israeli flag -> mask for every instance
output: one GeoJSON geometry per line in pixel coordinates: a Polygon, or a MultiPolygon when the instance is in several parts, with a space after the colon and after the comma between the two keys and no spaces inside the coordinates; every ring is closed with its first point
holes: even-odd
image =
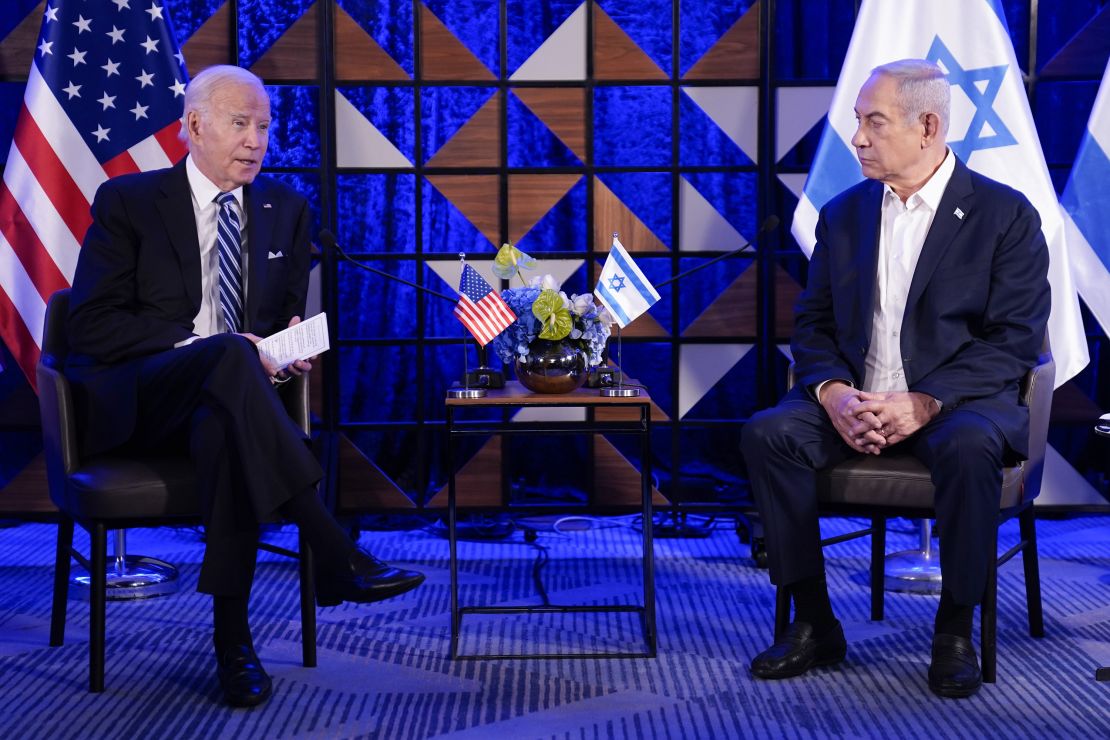
{"type": "Polygon", "coordinates": [[[818,212],[831,198],[864,178],[851,143],[856,126],[853,109],[858,92],[874,67],[903,58],[924,58],[935,62],[947,73],[952,92],[951,121],[947,139],[951,150],[972,169],[1023,192],[1039,212],[1050,255],[1049,279],[1053,293],[1049,329],[1056,366],[1056,387],[1078,373],[1089,360],[1078,300],[1070,269],[1062,213],[1045,162],[1003,12],[999,0],[905,0],[901,2],[863,1],[816,156],[793,220],[792,233],[807,255],[813,252],[818,212]]]}
{"type": "Polygon", "coordinates": [[[612,245],[594,292],[597,297],[614,318],[622,329],[651,307],[660,297],[656,290],[634,262],[615,234],[612,245]]]}
{"type": "Polygon", "coordinates": [[[1080,294],[1093,315],[1106,333],[1110,334],[1110,62],[1108,62],[1097,98],[1062,198],[1073,277],[1080,294]]]}

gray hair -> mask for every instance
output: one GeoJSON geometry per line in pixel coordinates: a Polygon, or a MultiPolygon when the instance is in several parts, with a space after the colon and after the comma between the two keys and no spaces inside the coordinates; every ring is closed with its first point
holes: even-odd
{"type": "Polygon", "coordinates": [[[939,118],[941,134],[947,136],[950,117],[950,85],[943,70],[935,63],[922,59],[904,59],[877,66],[872,71],[872,75],[883,75],[894,79],[897,84],[898,102],[908,122],[917,122],[924,114],[933,113],[939,118]]]}
{"type": "Polygon", "coordinates": [[[185,90],[181,129],[179,135],[183,141],[188,142],[187,119],[190,112],[195,111],[202,116],[207,113],[210,101],[216,90],[228,84],[234,83],[255,85],[265,94],[264,83],[257,75],[243,68],[232,65],[214,65],[204,69],[189,82],[185,90]]]}

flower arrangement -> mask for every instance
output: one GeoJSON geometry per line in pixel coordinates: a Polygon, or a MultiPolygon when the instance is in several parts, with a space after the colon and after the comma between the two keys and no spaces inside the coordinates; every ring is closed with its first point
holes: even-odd
{"type": "Polygon", "coordinates": [[[609,336],[613,319],[604,307],[596,305],[592,294],[573,294],[569,297],[561,291],[558,283],[550,274],[532,277],[524,287],[505,289],[500,295],[519,318],[490,343],[505,364],[510,364],[517,360],[525,361],[531,352],[531,345],[534,340],[541,339],[556,341],[566,339],[577,345],[586,353],[590,368],[601,364],[603,351],[609,336]]]}

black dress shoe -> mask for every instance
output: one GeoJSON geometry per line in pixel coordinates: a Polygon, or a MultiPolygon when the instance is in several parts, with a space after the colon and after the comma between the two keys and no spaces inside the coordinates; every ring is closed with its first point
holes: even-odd
{"type": "Polygon", "coordinates": [[[796,622],[788,626],[783,635],[772,646],[755,657],[751,665],[751,671],[754,676],[765,679],[782,679],[801,675],[812,667],[837,664],[845,658],[847,645],[840,622],[836,621],[834,626],[819,638],[814,637],[812,626],[805,622],[796,622]]]}
{"type": "Polygon", "coordinates": [[[982,685],[982,676],[975,650],[969,639],[947,634],[938,634],[933,637],[931,661],[928,672],[928,681],[930,689],[939,696],[951,698],[964,698],[975,694],[982,685]]]}
{"type": "Polygon", "coordinates": [[[347,566],[337,571],[316,574],[316,598],[319,606],[334,606],[344,601],[362,603],[370,603],[400,595],[417,587],[426,579],[422,573],[393,567],[362,549],[357,549],[349,557],[347,566]]]}
{"type": "Polygon", "coordinates": [[[237,644],[217,652],[217,676],[227,704],[237,707],[250,707],[258,705],[269,699],[272,693],[272,680],[263,668],[253,648],[245,644],[237,644]]]}

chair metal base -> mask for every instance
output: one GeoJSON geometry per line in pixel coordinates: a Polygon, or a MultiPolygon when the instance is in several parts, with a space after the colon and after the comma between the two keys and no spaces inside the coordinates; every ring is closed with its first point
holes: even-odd
{"type": "MultiPolygon", "coordinates": [[[[111,558],[106,569],[106,600],[132,600],[152,598],[174,594],[178,591],[180,586],[178,570],[173,564],[150,557],[138,555],[126,555],[122,558],[111,558]]],[[[90,599],[91,575],[86,572],[79,572],[70,580],[69,597],[86,601],[90,599]]]]}
{"type": "Polygon", "coordinates": [[[933,594],[939,594],[942,586],[939,553],[932,547],[931,534],[931,521],[926,519],[920,522],[920,549],[910,550],[890,554],[885,558],[884,579],[884,588],[888,591],[933,594]]]}

